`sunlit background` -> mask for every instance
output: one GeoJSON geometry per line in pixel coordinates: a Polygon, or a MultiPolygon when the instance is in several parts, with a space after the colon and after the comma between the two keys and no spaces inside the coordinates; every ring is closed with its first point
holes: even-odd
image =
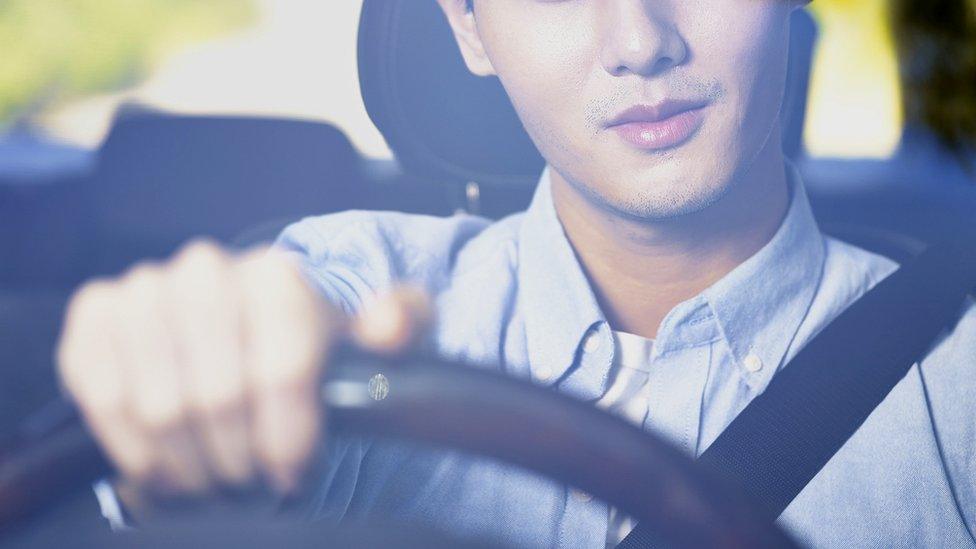
{"type": "MultiPolygon", "coordinates": [[[[27,134],[85,150],[95,150],[106,135],[118,105],[132,100],[163,110],[181,113],[271,115],[332,122],[342,128],[364,156],[388,159],[390,151],[366,115],[358,89],[355,52],[357,21],[361,0],[3,0],[0,9],[0,134],[27,134]]],[[[885,158],[893,153],[900,139],[902,122],[895,56],[884,14],[885,0],[816,0],[811,7],[820,24],[821,37],[814,66],[811,97],[804,141],[812,156],[885,158]]]]}
{"type": "Polygon", "coordinates": [[[812,9],[818,20],[820,36],[812,73],[811,94],[804,139],[808,152],[813,156],[885,158],[894,151],[900,139],[903,121],[895,50],[886,17],[886,0],[819,0],[812,3],[812,9]]]}

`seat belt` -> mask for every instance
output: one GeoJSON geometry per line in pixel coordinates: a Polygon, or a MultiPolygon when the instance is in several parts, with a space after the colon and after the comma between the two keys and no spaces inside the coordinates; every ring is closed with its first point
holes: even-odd
{"type": "MultiPolygon", "coordinates": [[[[925,356],[940,334],[957,322],[965,299],[976,283],[976,239],[971,238],[973,231],[959,231],[954,239],[933,245],[866,293],[817,335],[772,379],[765,391],[753,399],[698,459],[701,464],[733,482],[731,487],[741,489],[773,522],[854,433],[908,371],[925,356]]],[[[639,522],[616,549],[642,549],[667,546],[654,532],[639,522]]]]}

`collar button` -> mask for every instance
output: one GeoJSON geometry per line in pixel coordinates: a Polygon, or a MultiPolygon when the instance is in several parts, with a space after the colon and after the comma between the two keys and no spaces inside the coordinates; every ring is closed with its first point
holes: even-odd
{"type": "Polygon", "coordinates": [[[746,356],[743,362],[743,366],[747,372],[752,373],[757,373],[763,369],[763,363],[759,355],[751,354],[746,356]]]}
{"type": "Polygon", "coordinates": [[[574,498],[581,502],[588,502],[592,499],[592,495],[584,491],[574,488],[571,491],[574,498]]]}
{"type": "Polygon", "coordinates": [[[601,345],[600,337],[600,333],[594,330],[589,332],[585,337],[583,343],[583,348],[584,352],[588,353],[592,353],[599,349],[601,345]]]}

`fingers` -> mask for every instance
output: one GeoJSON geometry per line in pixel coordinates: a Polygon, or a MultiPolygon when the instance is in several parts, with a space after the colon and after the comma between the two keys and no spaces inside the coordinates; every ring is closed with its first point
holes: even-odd
{"type": "Polygon", "coordinates": [[[232,289],[225,272],[227,259],[217,247],[204,241],[185,248],[166,269],[144,266],[135,268],[121,281],[116,321],[108,330],[117,342],[123,377],[129,380],[127,404],[140,428],[151,442],[153,469],[148,485],[159,492],[188,495],[203,494],[215,484],[243,484],[251,478],[247,412],[247,396],[243,381],[239,322],[232,289]]]}
{"type": "Polygon", "coordinates": [[[111,285],[103,281],[88,283],[73,295],[67,311],[62,335],[57,351],[60,379],[66,390],[73,398],[93,434],[100,442],[104,451],[122,473],[136,482],[144,482],[153,470],[153,454],[149,439],[131,417],[126,406],[126,384],[122,374],[121,362],[113,346],[112,339],[104,328],[110,324],[112,312],[116,304],[111,285]]]}
{"type": "Polygon", "coordinates": [[[279,490],[288,492],[293,490],[311,455],[323,421],[318,394],[319,377],[326,354],[335,341],[341,321],[341,316],[327,306],[302,282],[298,271],[283,254],[258,252],[244,258],[237,267],[241,293],[249,296],[242,314],[248,351],[246,373],[252,392],[252,431],[256,456],[268,481],[279,490]]]}
{"type": "Polygon", "coordinates": [[[106,329],[115,342],[122,368],[122,375],[128,385],[126,406],[152,442],[155,465],[152,483],[162,489],[172,489],[180,492],[197,493],[205,491],[209,486],[207,465],[192,443],[191,419],[184,394],[181,367],[175,340],[162,314],[162,307],[166,296],[162,291],[163,271],[160,267],[144,265],[134,269],[121,281],[115,321],[106,329]]]}
{"type": "Polygon", "coordinates": [[[58,351],[58,364],[64,387],[76,402],[92,430],[129,485],[143,486],[154,492],[187,495],[200,494],[218,485],[240,485],[252,481],[259,461],[278,478],[294,478],[309,455],[319,429],[316,380],[330,331],[326,320],[339,318],[305,284],[290,261],[259,251],[242,260],[227,255],[212,243],[198,242],[185,247],[166,265],[138,264],[121,278],[90,283],[75,295],[69,307],[58,351]]]}
{"type": "Polygon", "coordinates": [[[240,298],[232,272],[231,258],[210,242],[198,242],[184,249],[174,262],[165,285],[167,300],[166,314],[168,322],[179,344],[179,355],[187,408],[209,471],[221,484],[238,485],[247,483],[253,475],[253,465],[250,454],[248,394],[243,373],[244,355],[244,341],[241,333],[240,298]]]}
{"type": "Polygon", "coordinates": [[[116,280],[101,280],[86,285],[71,299],[58,349],[58,367],[64,387],[77,404],[94,434],[129,486],[141,486],[155,492],[195,496],[221,486],[246,484],[261,476],[281,491],[293,491],[313,454],[324,422],[318,387],[329,353],[340,338],[350,336],[362,346],[379,353],[396,353],[412,345],[433,323],[433,309],[424,291],[405,286],[374,298],[352,322],[310,288],[291,259],[282,252],[258,250],[242,256],[231,256],[212,243],[196,242],[184,248],[166,264],[140,264],[116,280]]]}

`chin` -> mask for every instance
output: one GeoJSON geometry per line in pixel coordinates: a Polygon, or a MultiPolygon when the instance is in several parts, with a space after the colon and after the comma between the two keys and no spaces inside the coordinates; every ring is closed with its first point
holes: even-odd
{"type": "Polygon", "coordinates": [[[681,154],[647,166],[645,161],[636,166],[624,170],[620,163],[618,169],[604,172],[607,176],[596,181],[615,182],[602,189],[592,189],[589,194],[595,195],[603,205],[623,216],[638,220],[657,221],[675,218],[700,212],[719,201],[727,193],[729,185],[720,183],[726,179],[716,174],[722,170],[712,171],[700,162],[695,163],[681,154]],[[716,173],[714,177],[706,177],[707,173],[716,173]]]}
{"type": "Polygon", "coordinates": [[[681,217],[703,211],[720,199],[723,193],[692,186],[679,186],[675,185],[663,192],[631,193],[618,203],[617,210],[629,217],[650,221],[659,221],[681,217]]]}

